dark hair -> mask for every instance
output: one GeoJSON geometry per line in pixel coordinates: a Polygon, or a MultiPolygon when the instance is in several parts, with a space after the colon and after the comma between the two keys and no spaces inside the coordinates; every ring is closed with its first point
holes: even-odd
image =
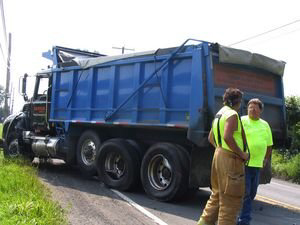
{"type": "Polygon", "coordinates": [[[255,98],[251,99],[248,103],[247,106],[248,108],[251,103],[258,105],[261,111],[263,111],[264,105],[261,100],[257,98],[255,98]]]}
{"type": "Polygon", "coordinates": [[[224,105],[226,105],[230,107],[232,107],[234,106],[240,102],[243,96],[243,92],[236,88],[227,88],[223,96],[223,101],[224,105]]]}

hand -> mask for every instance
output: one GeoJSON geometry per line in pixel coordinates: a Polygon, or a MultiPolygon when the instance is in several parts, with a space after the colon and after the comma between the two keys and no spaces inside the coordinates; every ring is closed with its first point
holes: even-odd
{"type": "Polygon", "coordinates": [[[243,153],[239,156],[245,161],[248,161],[250,158],[250,154],[246,152],[242,152],[243,153]]]}
{"type": "Polygon", "coordinates": [[[265,158],[263,162],[263,167],[266,167],[267,163],[268,165],[269,160],[265,158]]]}

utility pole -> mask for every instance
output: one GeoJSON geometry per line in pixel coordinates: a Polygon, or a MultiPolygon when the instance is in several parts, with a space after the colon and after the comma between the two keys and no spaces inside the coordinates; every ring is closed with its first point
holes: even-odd
{"type": "Polygon", "coordinates": [[[9,33],[8,53],[7,60],[7,71],[6,82],[5,97],[4,112],[6,118],[9,115],[10,111],[8,105],[9,92],[10,84],[10,63],[11,47],[11,33],[9,33]]]}
{"type": "Polygon", "coordinates": [[[126,47],[124,46],[122,47],[111,47],[114,49],[121,49],[122,50],[122,54],[124,54],[125,50],[135,51],[135,49],[124,48],[126,47]]]}
{"type": "Polygon", "coordinates": [[[10,90],[11,95],[10,108],[10,114],[14,113],[13,112],[14,100],[14,90],[15,90],[13,86],[11,86],[11,92],[10,90]]]}
{"type": "Polygon", "coordinates": [[[0,7],[2,22],[3,29],[4,35],[5,46],[7,46],[7,36],[6,29],[5,16],[4,11],[3,0],[0,0],[0,7]]]}
{"type": "Polygon", "coordinates": [[[5,54],[3,49],[5,49],[6,51],[7,45],[7,35],[6,30],[5,17],[3,4],[3,0],[0,0],[0,10],[2,25],[2,29],[4,36],[5,47],[2,47],[1,41],[0,43],[0,47],[1,53],[4,61],[4,65],[6,60],[7,59],[5,55],[6,53],[5,51],[5,54]]]}

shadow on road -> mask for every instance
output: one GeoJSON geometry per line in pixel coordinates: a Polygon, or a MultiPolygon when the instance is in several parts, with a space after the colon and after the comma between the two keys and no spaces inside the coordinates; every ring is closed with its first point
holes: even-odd
{"type": "MultiPolygon", "coordinates": [[[[46,162],[34,163],[38,170],[39,177],[45,182],[57,187],[63,187],[80,191],[99,196],[105,196],[114,199],[120,199],[120,198],[95,177],[89,178],[84,177],[80,172],[78,168],[66,165],[63,161],[57,160],[51,160],[46,162]]],[[[187,218],[188,219],[196,221],[197,220],[209,197],[210,192],[207,190],[194,191],[186,195],[186,198],[180,201],[170,203],[160,202],[149,198],[145,193],[141,187],[133,192],[121,192],[140,205],[149,210],[155,210],[187,218]]]]}
{"type": "MultiPolygon", "coordinates": [[[[52,160],[53,161],[34,164],[38,169],[39,177],[45,182],[53,186],[65,187],[66,190],[71,189],[95,195],[96,196],[103,196],[120,201],[120,198],[95,177],[91,178],[85,178],[80,172],[78,168],[69,166],[61,161],[52,160]]],[[[134,192],[121,192],[130,198],[135,202],[151,212],[161,212],[184,218],[193,221],[197,221],[209,197],[210,193],[209,189],[204,189],[188,194],[185,199],[174,203],[159,202],[148,197],[140,187],[139,189],[134,192]]],[[[268,224],[277,225],[300,224],[300,213],[296,212],[277,206],[258,201],[254,201],[253,208],[253,215],[254,219],[252,224],[257,225],[264,225],[268,224]]]]}

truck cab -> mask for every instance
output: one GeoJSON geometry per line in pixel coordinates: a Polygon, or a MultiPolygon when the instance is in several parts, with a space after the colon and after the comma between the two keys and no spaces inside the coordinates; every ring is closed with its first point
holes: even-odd
{"type": "Polygon", "coordinates": [[[49,113],[51,98],[51,79],[48,78],[52,75],[49,73],[41,73],[43,74],[38,74],[36,75],[36,79],[33,97],[31,99],[29,105],[30,103],[30,111],[31,117],[30,126],[35,132],[36,133],[45,132],[49,132],[49,113]]]}
{"type": "Polygon", "coordinates": [[[61,130],[63,129],[59,129],[60,124],[56,124],[56,126],[49,122],[51,106],[52,86],[52,71],[59,67],[68,66],[74,66],[74,61],[71,60],[77,57],[83,58],[88,57],[94,57],[105,56],[101,54],[73,49],[58,46],[54,46],[52,51],[45,52],[42,54],[44,58],[49,59],[53,62],[53,65],[47,69],[40,72],[35,75],[34,87],[32,97],[28,98],[27,91],[28,82],[31,82],[33,79],[28,80],[29,74],[24,74],[22,78],[22,82],[18,82],[21,87],[19,87],[20,93],[23,97],[25,102],[21,111],[6,118],[3,124],[3,132],[2,136],[4,151],[4,155],[7,157],[15,157],[21,155],[28,156],[28,158],[32,159],[34,155],[41,157],[49,157],[64,158],[64,154],[58,154],[57,150],[58,146],[53,146],[48,143],[57,142],[62,139],[56,136],[62,135],[61,130]],[[54,152],[53,148],[57,148],[54,152]]]}

